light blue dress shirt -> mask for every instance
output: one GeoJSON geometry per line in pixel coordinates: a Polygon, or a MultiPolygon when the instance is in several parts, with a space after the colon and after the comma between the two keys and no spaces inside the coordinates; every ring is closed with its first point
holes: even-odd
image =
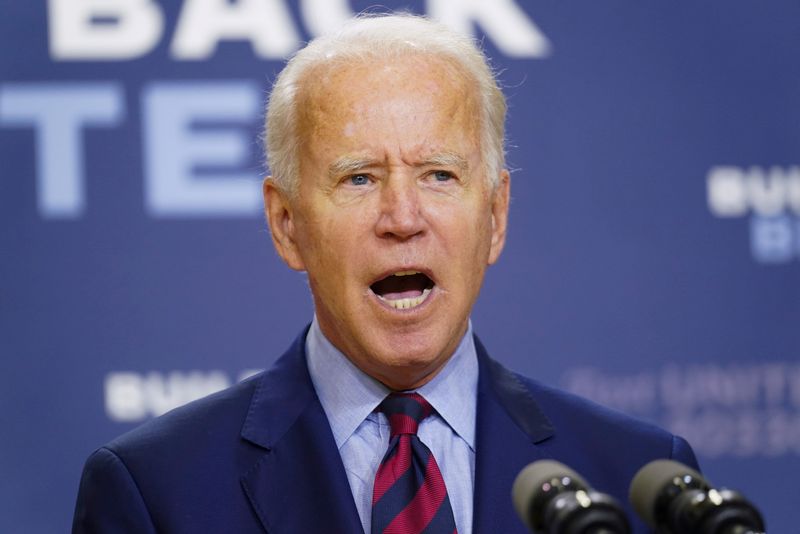
{"type": "MultiPolygon", "coordinates": [[[[316,391],[329,422],[347,474],[348,479],[365,534],[371,531],[371,504],[375,474],[389,444],[390,429],[386,415],[373,411],[390,392],[384,385],[361,371],[330,343],[321,331],[315,317],[306,339],[307,364],[316,391]]],[[[466,333],[455,352],[442,370],[428,383],[417,390],[434,408],[435,413],[421,423],[418,432],[421,441],[430,448],[443,475],[459,533],[470,534],[472,530],[478,364],[470,322],[466,333]]]]}

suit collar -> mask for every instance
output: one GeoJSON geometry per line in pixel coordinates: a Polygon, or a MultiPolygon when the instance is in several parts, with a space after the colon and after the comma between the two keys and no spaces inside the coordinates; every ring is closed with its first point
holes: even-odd
{"type": "Polygon", "coordinates": [[[474,337],[479,363],[479,393],[489,398],[495,398],[515,424],[526,434],[530,437],[532,443],[538,443],[552,436],[554,431],[553,425],[532,397],[528,387],[524,385],[518,376],[490,358],[487,351],[478,338],[474,337]]]}
{"type": "Polygon", "coordinates": [[[241,433],[244,439],[263,448],[270,449],[277,443],[288,429],[294,424],[301,413],[311,404],[317,400],[305,363],[304,341],[309,327],[306,327],[289,348],[275,363],[270,369],[259,377],[241,433]]]}
{"type": "MultiPolygon", "coordinates": [[[[319,403],[318,399],[305,363],[305,337],[310,327],[306,327],[287,351],[261,379],[256,388],[242,431],[242,437],[255,444],[268,449],[281,437],[310,403],[319,403]]],[[[476,335],[474,339],[479,365],[478,393],[486,398],[495,399],[515,424],[535,443],[545,440],[553,434],[553,426],[517,376],[489,357],[488,353],[476,335]]]]}
{"type": "Polygon", "coordinates": [[[248,468],[241,479],[243,488],[265,530],[269,532],[318,532],[321,525],[335,525],[334,532],[359,532],[362,528],[342,462],[325,414],[313,388],[306,366],[304,344],[307,328],[268,372],[260,376],[241,434],[245,440],[264,449],[257,462],[248,468]]]}
{"type": "Polygon", "coordinates": [[[521,469],[529,463],[546,457],[540,445],[554,435],[554,428],[519,377],[491,359],[477,337],[475,341],[479,363],[478,408],[476,427],[477,438],[475,472],[473,518],[473,532],[478,533],[502,532],[507,533],[528,533],[527,529],[517,517],[512,505],[511,490],[514,480],[521,469]]]}

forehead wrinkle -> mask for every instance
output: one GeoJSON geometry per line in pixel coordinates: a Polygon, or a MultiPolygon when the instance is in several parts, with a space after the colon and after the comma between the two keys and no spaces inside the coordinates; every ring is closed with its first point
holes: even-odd
{"type": "Polygon", "coordinates": [[[377,61],[340,65],[321,65],[305,77],[307,83],[301,84],[297,97],[299,145],[325,160],[334,155],[313,140],[329,137],[346,142],[345,154],[326,167],[329,174],[351,173],[369,166],[391,165],[392,160],[416,167],[428,165],[454,165],[460,169],[471,168],[473,162],[472,153],[464,154],[449,145],[454,139],[449,135],[444,139],[436,138],[435,132],[450,131],[457,128],[480,148],[478,106],[475,89],[460,69],[439,58],[409,57],[403,68],[415,64],[425,66],[429,74],[435,73],[434,79],[422,80],[407,76],[381,91],[380,106],[345,89],[356,75],[369,77],[376,72],[373,67],[382,63],[377,61]],[[410,117],[405,107],[404,89],[407,85],[411,92],[420,81],[426,85],[427,97],[414,108],[410,117]],[[368,137],[373,125],[380,118],[389,133],[381,142],[380,136],[368,137]],[[402,121],[403,116],[415,124],[416,139],[409,136],[409,126],[402,121]],[[351,130],[345,133],[344,126],[351,130]]]}

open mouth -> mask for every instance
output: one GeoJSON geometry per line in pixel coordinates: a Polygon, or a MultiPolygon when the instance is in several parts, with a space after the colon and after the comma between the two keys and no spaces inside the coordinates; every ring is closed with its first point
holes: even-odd
{"type": "Polygon", "coordinates": [[[417,271],[400,271],[375,282],[370,287],[377,297],[395,309],[407,309],[414,308],[420,305],[426,300],[435,284],[428,276],[417,271]]]}

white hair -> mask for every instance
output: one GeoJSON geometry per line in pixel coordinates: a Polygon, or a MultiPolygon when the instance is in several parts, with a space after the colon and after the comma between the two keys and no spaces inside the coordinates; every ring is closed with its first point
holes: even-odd
{"type": "Polygon", "coordinates": [[[297,97],[300,85],[314,68],[322,65],[397,57],[407,54],[430,55],[448,60],[465,71],[475,84],[480,108],[480,141],[486,173],[492,187],[497,187],[500,172],[504,167],[504,130],[506,102],[486,57],[472,38],[456,32],[441,24],[420,16],[405,14],[388,15],[361,15],[352,19],[337,31],[314,39],[291,58],[276,80],[269,98],[266,117],[266,151],[270,170],[277,185],[289,194],[296,194],[299,177],[299,153],[297,97]]]}

